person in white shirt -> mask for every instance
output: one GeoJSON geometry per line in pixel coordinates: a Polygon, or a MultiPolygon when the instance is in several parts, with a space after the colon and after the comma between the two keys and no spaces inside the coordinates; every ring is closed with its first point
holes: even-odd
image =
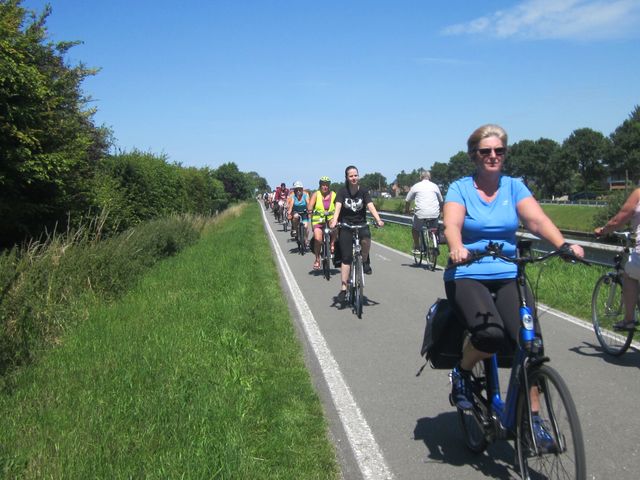
{"type": "Polygon", "coordinates": [[[423,170],[421,173],[421,181],[413,185],[406,197],[405,202],[405,213],[409,212],[411,203],[415,198],[415,205],[412,226],[413,245],[414,253],[419,252],[419,233],[424,224],[429,228],[437,227],[439,217],[443,203],[443,198],[439,188],[436,184],[430,181],[431,176],[429,171],[423,170]]]}

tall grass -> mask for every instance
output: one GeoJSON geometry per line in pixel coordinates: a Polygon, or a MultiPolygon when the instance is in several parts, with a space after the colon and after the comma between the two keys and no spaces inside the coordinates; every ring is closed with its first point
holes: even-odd
{"type": "Polygon", "coordinates": [[[235,221],[220,221],[205,228],[201,242],[156,265],[128,293],[116,301],[87,309],[87,320],[64,335],[62,347],[51,350],[31,367],[17,372],[12,392],[0,395],[0,469],[6,478],[130,479],[203,478],[236,479],[330,479],[339,477],[319,400],[313,390],[280,286],[257,206],[232,210],[235,221]]]}
{"type": "Polygon", "coordinates": [[[33,358],[41,347],[58,342],[61,331],[85,318],[84,299],[88,297],[109,299],[114,298],[126,291],[144,271],[160,259],[173,255],[196,240],[206,221],[206,217],[184,216],[173,216],[164,219],[147,222],[114,237],[103,239],[101,233],[104,217],[99,217],[74,231],[54,232],[48,239],[0,253],[0,375],[33,358]]]}

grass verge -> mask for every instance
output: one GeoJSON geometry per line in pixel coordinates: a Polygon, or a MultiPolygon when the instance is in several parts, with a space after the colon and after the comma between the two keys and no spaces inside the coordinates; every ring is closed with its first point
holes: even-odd
{"type": "Polygon", "coordinates": [[[312,387],[281,290],[257,205],[234,210],[237,220],[217,222],[204,230],[201,241],[174,257],[155,265],[136,287],[114,303],[87,307],[87,319],[64,336],[63,345],[47,352],[37,363],[15,372],[10,386],[0,395],[0,431],[0,470],[6,478],[148,478],[293,479],[338,478],[338,471],[319,400],[312,387]]]}

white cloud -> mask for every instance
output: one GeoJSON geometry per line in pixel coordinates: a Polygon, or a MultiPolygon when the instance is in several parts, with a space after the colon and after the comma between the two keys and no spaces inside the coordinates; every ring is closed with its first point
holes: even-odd
{"type": "Polygon", "coordinates": [[[590,40],[637,36],[640,29],[640,0],[527,0],[507,10],[501,10],[475,19],[468,22],[448,26],[442,32],[447,35],[486,35],[500,38],[557,39],[567,39],[590,40]]]}

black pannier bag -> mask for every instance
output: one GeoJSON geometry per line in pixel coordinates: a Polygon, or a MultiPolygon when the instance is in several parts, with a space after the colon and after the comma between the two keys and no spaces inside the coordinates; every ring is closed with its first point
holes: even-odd
{"type": "MultiPolygon", "coordinates": [[[[467,333],[463,324],[458,318],[454,310],[446,299],[438,299],[429,309],[426,316],[426,323],[421,353],[434,369],[452,369],[462,357],[462,350],[465,337],[467,333]]],[[[513,348],[506,344],[498,353],[498,365],[502,368],[510,368],[513,363],[513,348]]]]}
{"type": "Polygon", "coordinates": [[[464,328],[447,299],[438,299],[429,309],[426,316],[426,325],[421,353],[434,369],[452,369],[461,358],[462,347],[464,338],[464,328]]]}

